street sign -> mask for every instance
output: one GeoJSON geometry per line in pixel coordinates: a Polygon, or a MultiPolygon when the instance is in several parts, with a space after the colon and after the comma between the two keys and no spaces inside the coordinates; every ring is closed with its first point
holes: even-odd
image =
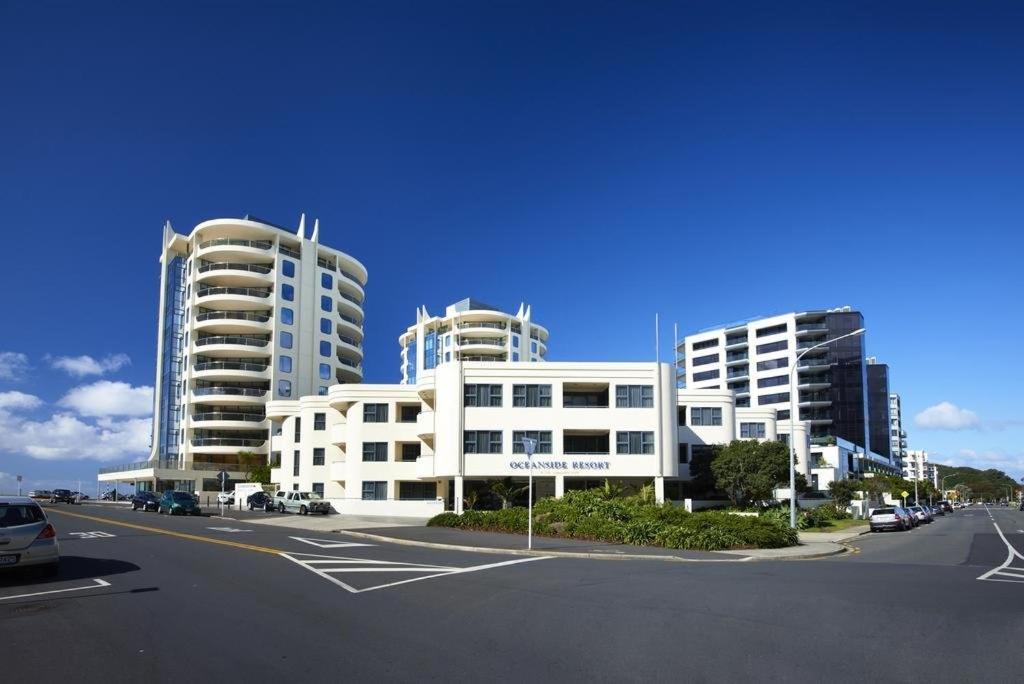
{"type": "Polygon", "coordinates": [[[909,492],[907,491],[902,491],[901,494],[902,497],[905,498],[909,496],[909,492]]]}
{"type": "Polygon", "coordinates": [[[19,483],[20,483],[24,480],[23,479],[22,475],[17,475],[16,477],[16,481],[19,483]]]}
{"type": "Polygon", "coordinates": [[[223,470],[218,473],[216,477],[220,482],[222,486],[226,485],[227,481],[230,477],[227,471],[223,470]]]}
{"type": "Polygon", "coordinates": [[[522,443],[524,448],[524,452],[529,456],[532,456],[535,452],[537,440],[530,438],[523,438],[522,443]]]}

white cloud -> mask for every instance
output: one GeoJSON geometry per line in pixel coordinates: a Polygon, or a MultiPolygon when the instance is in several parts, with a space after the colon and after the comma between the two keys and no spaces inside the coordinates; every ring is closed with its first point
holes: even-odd
{"type": "Polygon", "coordinates": [[[130,359],[126,354],[120,353],[107,356],[99,360],[87,355],[72,357],[64,356],[50,359],[51,367],[65,371],[75,377],[84,377],[90,375],[102,375],[108,372],[116,371],[125,366],[130,364],[130,359]]]}
{"type": "Polygon", "coordinates": [[[0,410],[0,452],[24,454],[40,460],[80,460],[89,459],[102,461],[123,460],[141,460],[147,456],[151,422],[148,418],[132,418],[120,420],[107,420],[101,425],[87,422],[69,413],[58,413],[42,421],[28,420],[0,410]]]}
{"type": "Polygon", "coordinates": [[[11,380],[18,380],[22,377],[29,367],[28,358],[25,354],[14,352],[0,352],[0,379],[11,380]]]}
{"type": "Polygon", "coordinates": [[[925,429],[958,430],[976,429],[981,427],[981,422],[977,414],[969,410],[960,408],[949,402],[941,402],[922,411],[914,417],[914,426],[925,429]]]}
{"type": "Polygon", "coordinates": [[[93,417],[112,416],[148,416],[153,410],[153,388],[147,386],[133,387],[127,383],[102,380],[94,383],[73,388],[58,402],[59,405],[72,409],[80,415],[93,417]]]}
{"type": "Polygon", "coordinates": [[[0,409],[32,409],[37,408],[43,404],[42,400],[35,396],[17,391],[9,391],[7,392],[0,392],[0,409]]]}

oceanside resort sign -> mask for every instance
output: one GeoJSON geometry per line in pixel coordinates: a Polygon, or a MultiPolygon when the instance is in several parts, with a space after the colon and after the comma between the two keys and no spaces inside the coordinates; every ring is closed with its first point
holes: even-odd
{"type": "Polygon", "coordinates": [[[519,460],[513,460],[509,462],[509,470],[529,472],[531,468],[535,472],[539,471],[546,472],[581,472],[608,471],[610,467],[610,460],[571,460],[549,459],[519,460]]]}

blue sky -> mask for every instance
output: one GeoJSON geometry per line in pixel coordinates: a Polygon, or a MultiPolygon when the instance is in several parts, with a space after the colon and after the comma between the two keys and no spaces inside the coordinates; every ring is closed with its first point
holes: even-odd
{"type": "Polygon", "coordinates": [[[251,213],[292,226],[302,212],[321,220],[321,240],[358,257],[368,268],[366,381],[398,381],[398,337],[422,303],[433,311],[468,295],[512,309],[524,299],[551,333],[550,360],[651,360],[654,316],[661,313],[663,349],[669,349],[673,321],[685,332],[753,315],[850,304],[865,312],[868,352],[887,362],[909,418],[910,445],[954,462],[1024,474],[1024,432],[1020,256],[1024,143],[1024,10],[1010,3],[788,3],[786,9],[755,3],[317,3],[298,10],[270,3],[207,4],[7,3],[0,5],[1,220],[7,259],[0,273],[5,313],[0,339],[0,491],[20,472],[35,487],[93,478],[99,464],[144,458],[148,431],[147,389],[153,385],[160,228],[166,218],[183,233],[203,219],[251,213]]]}

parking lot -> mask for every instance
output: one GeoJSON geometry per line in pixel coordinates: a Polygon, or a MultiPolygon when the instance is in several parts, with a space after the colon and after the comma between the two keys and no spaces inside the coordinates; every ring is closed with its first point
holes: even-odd
{"type": "Polygon", "coordinates": [[[20,654],[4,667],[15,677],[72,677],[83,668],[109,668],[116,679],[172,680],[179,671],[202,673],[202,679],[231,678],[239,674],[339,676],[399,680],[450,677],[457,664],[497,681],[529,679],[707,679],[774,676],[821,677],[808,653],[842,644],[857,666],[834,665],[830,679],[909,679],[940,656],[950,669],[962,661],[974,675],[1010,676],[1019,662],[1019,618],[1024,588],[991,570],[1014,574],[1021,558],[1006,566],[1008,544],[1024,550],[1024,515],[1007,509],[962,511],[911,531],[857,537],[849,554],[825,560],[710,564],[530,557],[446,550],[373,542],[342,534],[256,524],[258,513],[216,517],[169,517],[111,506],[59,504],[45,507],[59,534],[64,564],[52,580],[21,573],[0,579],[0,619],[9,653],[20,654]],[[891,648],[876,638],[880,621],[886,625],[927,623],[937,628],[913,650],[891,648]],[[62,658],[34,659],[40,640],[61,645],[62,658]]]}

